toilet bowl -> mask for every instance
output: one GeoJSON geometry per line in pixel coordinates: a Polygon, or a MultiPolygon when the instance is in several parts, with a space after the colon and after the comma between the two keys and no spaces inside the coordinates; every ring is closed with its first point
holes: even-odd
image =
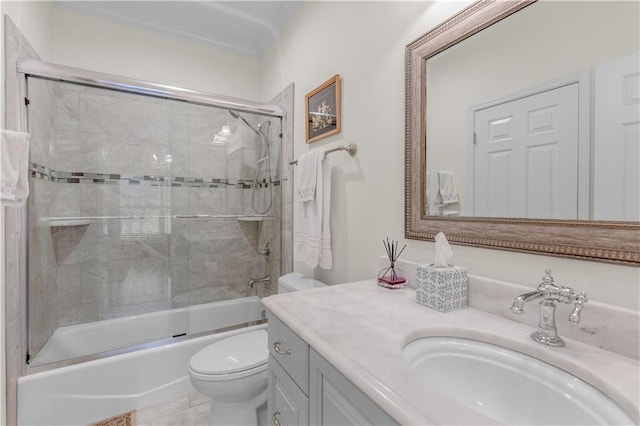
{"type": "MultiPolygon", "coordinates": [[[[211,398],[211,406],[209,418],[209,425],[257,425],[257,410],[267,399],[268,355],[268,336],[265,329],[242,332],[219,340],[198,351],[191,359],[188,366],[188,371],[192,384],[197,391],[211,398]]],[[[278,281],[278,293],[302,290],[325,286],[320,282],[295,273],[282,276],[278,281]]]]}
{"type": "Polygon", "coordinates": [[[209,419],[209,425],[257,425],[256,409],[266,401],[267,383],[267,363],[268,351],[266,330],[262,329],[241,333],[216,341],[196,353],[189,362],[188,370],[192,385],[201,393],[211,398],[211,407],[209,419]]]}

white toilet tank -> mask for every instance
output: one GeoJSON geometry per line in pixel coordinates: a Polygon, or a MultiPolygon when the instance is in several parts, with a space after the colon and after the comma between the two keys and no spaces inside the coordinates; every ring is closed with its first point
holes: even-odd
{"type": "Polygon", "coordinates": [[[296,291],[305,290],[327,286],[322,282],[295,272],[294,273],[290,273],[280,277],[278,280],[278,293],[284,293],[296,291]]]}

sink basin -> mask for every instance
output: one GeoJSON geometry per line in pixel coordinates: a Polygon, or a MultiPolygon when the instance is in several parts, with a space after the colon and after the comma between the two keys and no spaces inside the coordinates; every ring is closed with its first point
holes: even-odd
{"type": "Polygon", "coordinates": [[[554,425],[582,425],[601,424],[605,425],[634,424],[633,420],[611,399],[590,385],[567,372],[528,355],[498,346],[474,340],[450,337],[427,337],[410,342],[403,350],[403,356],[419,379],[430,386],[443,392],[456,401],[486,416],[505,424],[554,425]]]}

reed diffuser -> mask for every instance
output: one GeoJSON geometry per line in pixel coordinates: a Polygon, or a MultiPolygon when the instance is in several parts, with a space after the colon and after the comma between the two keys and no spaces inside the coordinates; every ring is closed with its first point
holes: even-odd
{"type": "Polygon", "coordinates": [[[387,237],[383,242],[386,251],[390,262],[390,266],[382,270],[378,275],[377,280],[379,285],[389,288],[401,288],[406,287],[406,279],[398,276],[395,270],[395,263],[406,247],[406,244],[398,251],[398,242],[392,240],[391,243],[387,237]]]}

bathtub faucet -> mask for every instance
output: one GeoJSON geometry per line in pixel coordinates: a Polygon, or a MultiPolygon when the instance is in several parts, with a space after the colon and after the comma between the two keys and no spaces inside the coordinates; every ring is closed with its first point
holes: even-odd
{"type": "Polygon", "coordinates": [[[271,282],[271,278],[270,275],[267,275],[267,276],[260,278],[255,278],[257,279],[251,278],[248,284],[249,287],[253,288],[255,283],[269,283],[271,282]]]}
{"type": "Polygon", "coordinates": [[[574,326],[580,322],[580,313],[584,304],[588,302],[588,296],[584,293],[575,293],[570,287],[561,287],[554,284],[554,280],[549,269],[547,269],[541,283],[535,291],[523,294],[516,297],[511,308],[512,312],[519,315],[524,313],[523,307],[525,303],[532,300],[541,299],[540,306],[540,317],[537,331],[531,334],[531,338],[537,342],[546,345],[559,347],[564,346],[564,341],[558,336],[555,320],[555,311],[558,302],[563,303],[574,303],[574,308],[569,317],[569,323],[574,326]]]}

